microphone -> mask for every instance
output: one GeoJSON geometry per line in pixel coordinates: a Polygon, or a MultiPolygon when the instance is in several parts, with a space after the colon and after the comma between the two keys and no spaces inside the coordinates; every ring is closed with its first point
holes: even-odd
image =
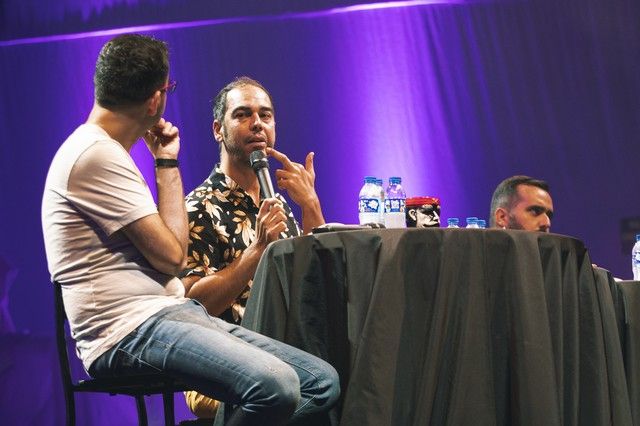
{"type": "Polygon", "coordinates": [[[250,163],[259,181],[259,184],[264,198],[274,198],[274,191],[269,173],[268,160],[265,153],[259,149],[250,153],[250,163]]]}

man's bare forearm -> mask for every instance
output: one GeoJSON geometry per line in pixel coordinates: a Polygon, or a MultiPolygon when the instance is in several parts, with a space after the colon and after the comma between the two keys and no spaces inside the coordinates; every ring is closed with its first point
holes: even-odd
{"type": "Polygon", "coordinates": [[[158,198],[158,208],[160,216],[179,243],[186,259],[188,239],[188,224],[182,182],[180,172],[177,167],[156,167],[156,179],[158,198]]]}
{"type": "Polygon", "coordinates": [[[251,245],[240,256],[223,269],[202,278],[191,276],[183,278],[186,296],[197,300],[205,306],[209,313],[213,315],[219,315],[232,305],[235,300],[242,292],[254,275],[261,256],[266,246],[258,245],[251,245]]]}
{"type": "Polygon", "coordinates": [[[322,211],[319,199],[316,196],[315,200],[314,200],[301,207],[302,215],[302,222],[303,232],[305,235],[311,232],[313,228],[317,227],[324,224],[325,220],[322,211]]]}

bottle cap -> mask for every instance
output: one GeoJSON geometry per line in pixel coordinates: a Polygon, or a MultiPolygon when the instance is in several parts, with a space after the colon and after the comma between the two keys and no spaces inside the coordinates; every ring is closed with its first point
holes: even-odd
{"type": "Polygon", "coordinates": [[[394,176],[389,178],[389,184],[400,184],[402,180],[400,179],[402,178],[394,176]]]}
{"type": "Polygon", "coordinates": [[[366,183],[375,183],[377,178],[373,176],[365,176],[364,181],[366,183]]]}
{"type": "Polygon", "coordinates": [[[639,241],[640,241],[640,234],[636,234],[636,242],[639,241]]]}

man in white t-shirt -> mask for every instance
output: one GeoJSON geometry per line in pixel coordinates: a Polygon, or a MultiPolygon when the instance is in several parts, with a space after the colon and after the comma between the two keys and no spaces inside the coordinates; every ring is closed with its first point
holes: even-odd
{"type": "MultiPolygon", "coordinates": [[[[168,94],[175,89],[177,83],[169,81],[168,53],[164,43],[142,35],[121,35],[105,44],[99,55],[94,76],[95,102],[87,122],[76,129],[62,145],[54,157],[46,180],[42,208],[42,221],[49,268],[52,278],[62,284],[64,302],[72,333],[85,368],[94,377],[160,372],[176,377],[203,394],[236,406],[229,415],[228,424],[279,424],[329,409],[339,397],[338,375],[331,366],[318,358],[274,340],[210,316],[200,304],[184,297],[184,286],[175,276],[185,265],[188,231],[181,178],[177,158],[180,145],[179,130],[163,117],[168,94]],[[132,147],[142,137],[155,160],[158,201],[157,207],[147,185],[129,154],[132,147]]],[[[257,236],[267,243],[276,239],[286,217],[276,199],[266,199],[260,209],[257,236]]]]}

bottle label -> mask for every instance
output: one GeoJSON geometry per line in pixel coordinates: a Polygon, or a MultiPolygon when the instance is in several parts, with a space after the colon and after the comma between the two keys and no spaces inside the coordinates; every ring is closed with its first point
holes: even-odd
{"type": "Polygon", "coordinates": [[[385,212],[390,213],[404,213],[405,211],[405,199],[387,198],[389,199],[385,199],[385,212]]]}
{"type": "Polygon", "coordinates": [[[380,201],[376,198],[359,198],[359,213],[378,213],[380,206],[380,201]]]}

